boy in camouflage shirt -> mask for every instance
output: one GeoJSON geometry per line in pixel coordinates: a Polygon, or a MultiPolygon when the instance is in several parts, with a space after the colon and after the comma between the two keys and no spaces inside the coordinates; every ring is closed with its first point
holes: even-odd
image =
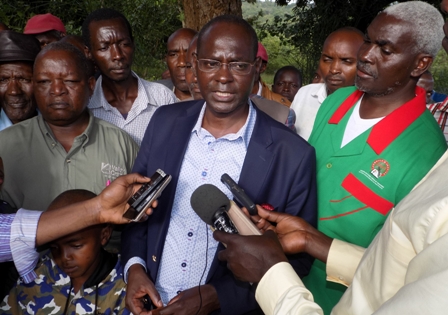
{"type": "MultiPolygon", "coordinates": [[[[16,285],[5,298],[0,307],[0,314],[113,314],[130,314],[125,305],[126,285],[123,280],[123,270],[118,256],[107,252],[102,248],[109,240],[112,230],[111,225],[96,225],[76,232],[50,243],[51,255],[46,255],[39,266],[35,270],[37,275],[34,281],[27,284],[19,279],[16,285]]],[[[92,192],[84,190],[69,190],[59,195],[50,205],[49,210],[59,208],[69,204],[90,199],[96,196],[92,192]]]]}

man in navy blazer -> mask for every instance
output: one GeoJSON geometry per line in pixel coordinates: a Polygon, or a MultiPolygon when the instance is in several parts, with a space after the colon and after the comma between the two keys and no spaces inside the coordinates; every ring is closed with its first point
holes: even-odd
{"type": "MultiPolygon", "coordinates": [[[[254,296],[254,289],[248,284],[237,281],[224,264],[218,261],[216,253],[224,247],[217,244],[213,248],[213,238],[207,234],[206,227],[190,232],[179,227],[187,221],[195,222],[197,216],[189,205],[189,196],[202,183],[210,183],[220,187],[219,179],[224,172],[228,172],[257,204],[266,203],[271,205],[278,211],[300,216],[316,226],[316,199],[315,156],[314,149],[305,141],[283,125],[275,121],[250,103],[249,97],[255,74],[260,68],[261,60],[256,57],[258,42],[255,32],[247,22],[235,16],[222,16],[214,19],[204,26],[199,35],[196,65],[198,83],[205,100],[183,102],[159,108],[151,119],[144,138],[133,171],[150,176],[159,168],[172,176],[172,180],[159,199],[159,205],[147,222],[131,224],[122,234],[122,257],[128,282],[126,304],[134,315],[144,311],[143,297],[148,294],[153,304],[166,314],[208,314],[214,311],[233,315],[257,312],[258,308],[254,296]],[[180,239],[181,245],[173,241],[180,235],[185,235],[186,247],[194,241],[201,245],[188,258],[183,258],[184,240],[180,239]],[[212,167],[203,170],[201,156],[213,155],[212,167]],[[194,265],[194,255],[205,263],[205,267],[199,264],[194,265]],[[205,231],[200,240],[194,239],[199,231],[205,231]],[[196,283],[191,287],[182,287],[187,284],[196,283]],[[180,193],[187,200],[179,200],[180,193]],[[219,146],[213,143],[223,139],[219,146]],[[173,291],[178,282],[179,291],[173,291]],[[224,149],[217,154],[221,144],[224,149]],[[188,268],[195,268],[196,274],[188,268]]],[[[307,274],[311,265],[310,258],[301,254],[289,258],[297,273],[302,276],[307,274]]]]}

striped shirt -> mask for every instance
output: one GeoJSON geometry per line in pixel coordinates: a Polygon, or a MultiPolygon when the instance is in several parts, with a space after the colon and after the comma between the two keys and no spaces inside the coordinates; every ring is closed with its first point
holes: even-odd
{"type": "Polygon", "coordinates": [[[140,147],[141,143],[149,122],[156,109],[160,106],[177,102],[173,92],[166,87],[158,83],[146,81],[133,72],[131,73],[138,81],[138,95],[133,104],[130,110],[125,117],[114,107],[108,103],[104,95],[102,85],[102,75],[97,80],[96,85],[88,106],[92,113],[97,117],[115,125],[128,133],[140,147]]]}
{"type": "Polygon", "coordinates": [[[428,109],[433,115],[440,127],[443,133],[448,145],[448,128],[447,124],[448,118],[448,97],[442,102],[431,104],[427,104],[428,109]]]}
{"type": "Polygon", "coordinates": [[[42,212],[20,209],[16,214],[0,215],[0,261],[8,261],[13,260],[18,272],[25,283],[31,282],[36,276],[34,271],[39,255],[35,250],[35,246],[37,227],[40,216],[42,212]]]}

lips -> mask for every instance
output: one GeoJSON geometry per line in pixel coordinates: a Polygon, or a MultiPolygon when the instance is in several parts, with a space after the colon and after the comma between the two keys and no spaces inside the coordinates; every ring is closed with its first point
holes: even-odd
{"type": "Polygon", "coordinates": [[[7,106],[15,109],[20,109],[26,107],[28,103],[26,102],[22,102],[18,103],[8,103],[7,106]]]}
{"type": "Polygon", "coordinates": [[[62,266],[63,271],[67,274],[69,275],[77,270],[78,267],[76,266],[62,266]]]}
{"type": "Polygon", "coordinates": [[[234,94],[226,91],[215,91],[214,93],[213,91],[214,98],[218,101],[223,102],[227,102],[233,99],[234,98],[234,94]]]}
{"type": "Polygon", "coordinates": [[[50,108],[55,109],[64,109],[70,106],[69,105],[67,102],[58,101],[60,102],[54,102],[50,104],[49,105],[50,108]]]}
{"type": "Polygon", "coordinates": [[[357,76],[358,76],[362,78],[375,77],[374,73],[363,63],[358,62],[357,67],[357,76]]]}
{"type": "Polygon", "coordinates": [[[344,82],[343,78],[342,78],[338,76],[329,76],[331,77],[326,77],[325,80],[327,84],[335,85],[339,85],[343,83],[344,82]]]}

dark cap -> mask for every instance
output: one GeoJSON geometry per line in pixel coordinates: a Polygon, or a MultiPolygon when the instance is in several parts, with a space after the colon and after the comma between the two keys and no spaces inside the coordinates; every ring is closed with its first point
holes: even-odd
{"type": "Polygon", "coordinates": [[[31,35],[27,35],[8,30],[0,32],[0,62],[17,61],[29,61],[34,62],[37,55],[40,51],[40,45],[37,39],[31,35]]]}

